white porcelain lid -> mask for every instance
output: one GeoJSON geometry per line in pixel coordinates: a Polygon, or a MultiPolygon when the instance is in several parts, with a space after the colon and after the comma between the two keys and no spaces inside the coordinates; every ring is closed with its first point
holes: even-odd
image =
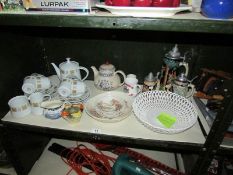
{"type": "Polygon", "coordinates": [[[78,69],[79,66],[77,62],[73,61],[70,61],[71,58],[66,58],[67,61],[62,63],[59,65],[60,69],[65,70],[63,71],[69,70],[73,70],[78,69]]]}

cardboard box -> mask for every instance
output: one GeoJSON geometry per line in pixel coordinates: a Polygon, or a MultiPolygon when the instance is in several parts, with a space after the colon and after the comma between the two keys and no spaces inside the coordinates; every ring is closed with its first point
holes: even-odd
{"type": "Polygon", "coordinates": [[[23,4],[26,10],[33,11],[47,11],[66,12],[76,12],[84,14],[87,14],[91,12],[91,6],[97,1],[95,0],[23,0],[23,4]]]}

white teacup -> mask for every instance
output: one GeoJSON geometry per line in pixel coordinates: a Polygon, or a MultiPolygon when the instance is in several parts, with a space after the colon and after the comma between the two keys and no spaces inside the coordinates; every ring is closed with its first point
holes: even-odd
{"type": "Polygon", "coordinates": [[[22,117],[26,116],[31,113],[31,108],[27,97],[25,96],[16,96],[9,100],[8,104],[10,108],[11,113],[13,117],[22,117]]]}
{"type": "Polygon", "coordinates": [[[43,113],[46,118],[53,119],[57,119],[61,117],[61,111],[63,110],[65,103],[60,100],[53,100],[49,101],[45,101],[41,103],[41,107],[44,109],[43,113]]]}
{"type": "Polygon", "coordinates": [[[86,89],[86,84],[85,83],[81,81],[76,81],[78,82],[73,82],[72,84],[71,91],[72,89],[71,94],[70,96],[73,97],[79,97],[83,95],[85,93],[86,89]]]}
{"type": "Polygon", "coordinates": [[[47,77],[40,75],[36,76],[37,75],[33,76],[28,76],[24,78],[24,82],[22,86],[23,93],[24,92],[28,94],[31,94],[36,91],[44,90],[50,88],[51,84],[51,83],[48,77],[47,77]]]}
{"type": "Polygon", "coordinates": [[[43,108],[41,108],[41,104],[45,99],[47,96],[49,101],[51,98],[51,96],[46,94],[44,94],[40,92],[34,92],[36,93],[32,93],[28,98],[30,101],[31,106],[31,110],[32,114],[37,115],[43,115],[43,108]]]}
{"type": "Polygon", "coordinates": [[[86,89],[86,84],[82,81],[77,80],[79,79],[71,79],[67,78],[69,79],[65,79],[61,84],[58,89],[58,93],[63,97],[79,97],[83,95],[85,93],[86,89]]]}
{"type": "Polygon", "coordinates": [[[58,93],[63,97],[67,97],[71,95],[71,90],[72,92],[71,87],[71,83],[66,81],[63,81],[60,85],[58,89],[58,93]]]}

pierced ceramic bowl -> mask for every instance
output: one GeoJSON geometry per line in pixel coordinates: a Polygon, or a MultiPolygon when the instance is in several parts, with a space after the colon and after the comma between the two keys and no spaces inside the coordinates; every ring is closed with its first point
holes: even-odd
{"type": "Polygon", "coordinates": [[[193,126],[197,120],[197,113],[195,108],[191,102],[186,98],[174,93],[163,91],[148,91],[138,95],[135,99],[133,103],[133,110],[135,114],[137,119],[145,126],[150,129],[156,132],[162,133],[171,134],[182,132],[193,126]],[[176,122],[169,128],[167,128],[158,121],[158,117],[161,113],[165,113],[171,116],[176,118],[176,122]]]}

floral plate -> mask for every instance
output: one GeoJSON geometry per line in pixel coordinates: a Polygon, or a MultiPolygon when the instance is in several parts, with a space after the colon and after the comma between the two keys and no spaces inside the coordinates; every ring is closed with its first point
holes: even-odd
{"type": "Polygon", "coordinates": [[[87,102],[85,110],[87,113],[89,115],[95,119],[102,122],[118,122],[128,117],[132,110],[132,104],[133,98],[128,96],[126,93],[116,91],[112,91],[110,92],[106,92],[98,95],[92,98],[87,102]]]}

